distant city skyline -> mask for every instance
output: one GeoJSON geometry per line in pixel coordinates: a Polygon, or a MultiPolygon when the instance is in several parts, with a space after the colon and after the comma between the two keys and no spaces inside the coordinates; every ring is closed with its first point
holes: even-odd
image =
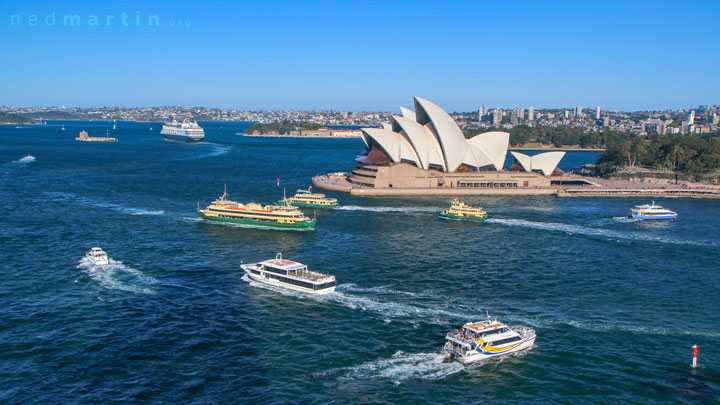
{"type": "Polygon", "coordinates": [[[684,109],[720,103],[720,49],[711,42],[720,26],[715,17],[720,13],[720,1],[683,2],[681,14],[675,2],[532,2],[492,3],[467,1],[442,4],[421,1],[384,3],[371,1],[354,4],[319,2],[178,3],[133,1],[102,4],[49,1],[26,2],[6,0],[0,13],[0,39],[8,63],[0,64],[0,105],[17,107],[44,106],[100,107],[105,106],[196,106],[243,110],[395,111],[413,95],[432,99],[448,111],[475,112],[481,106],[540,110],[588,105],[585,110],[651,111],[684,109]],[[701,51],[688,55],[681,52],[695,45],[701,51]]]}

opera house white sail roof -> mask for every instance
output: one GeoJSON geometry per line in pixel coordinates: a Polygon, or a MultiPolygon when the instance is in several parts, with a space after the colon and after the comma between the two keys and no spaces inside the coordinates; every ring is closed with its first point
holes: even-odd
{"type": "MultiPolygon", "coordinates": [[[[508,150],[510,133],[498,131],[482,133],[467,140],[462,131],[450,115],[437,105],[423,98],[414,97],[415,112],[400,106],[402,116],[392,116],[392,123],[384,123],[382,128],[362,128],[364,140],[372,156],[374,150],[379,149],[394,163],[407,162],[425,170],[432,168],[446,172],[455,172],[463,165],[478,169],[502,171],[508,150]]],[[[532,156],[511,152],[524,171],[540,171],[546,176],[550,176],[566,152],[548,152],[532,156]]]]}

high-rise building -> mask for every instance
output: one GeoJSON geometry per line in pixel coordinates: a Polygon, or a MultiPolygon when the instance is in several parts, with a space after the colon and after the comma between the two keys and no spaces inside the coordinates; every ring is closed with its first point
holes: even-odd
{"type": "Polygon", "coordinates": [[[607,127],[608,126],[610,125],[610,119],[607,115],[605,118],[604,116],[603,122],[603,126],[607,127]]]}
{"type": "Polygon", "coordinates": [[[687,120],[688,121],[688,125],[694,125],[695,113],[695,111],[693,110],[691,110],[687,120]]]}
{"type": "Polygon", "coordinates": [[[534,121],[535,116],[534,115],[534,108],[533,106],[529,106],[528,111],[528,121],[534,121]]]}
{"type": "Polygon", "coordinates": [[[595,117],[596,120],[599,120],[601,115],[601,110],[599,106],[596,106],[595,117]]]}
{"type": "Polygon", "coordinates": [[[498,125],[502,122],[502,118],[503,114],[502,110],[500,107],[496,107],[498,108],[495,108],[493,113],[492,124],[494,125],[498,125]]]}
{"type": "Polygon", "coordinates": [[[582,106],[576,106],[575,109],[574,114],[576,118],[583,117],[582,106]]]}
{"type": "Polygon", "coordinates": [[[569,118],[569,112],[568,110],[564,110],[563,113],[564,113],[564,117],[565,119],[569,118]]]}
{"type": "Polygon", "coordinates": [[[478,112],[478,121],[482,121],[484,116],[486,115],[488,111],[486,106],[484,105],[483,105],[479,107],[478,112]]]}

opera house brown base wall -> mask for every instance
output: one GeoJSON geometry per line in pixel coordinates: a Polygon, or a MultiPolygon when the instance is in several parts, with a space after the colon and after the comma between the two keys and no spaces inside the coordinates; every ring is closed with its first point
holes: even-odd
{"type": "Polygon", "coordinates": [[[552,187],[550,179],[537,173],[516,171],[474,171],[449,173],[436,170],[424,170],[406,163],[387,165],[358,164],[356,168],[346,175],[326,175],[313,178],[313,187],[348,192],[354,195],[550,195],[557,192],[556,188],[552,187]]]}

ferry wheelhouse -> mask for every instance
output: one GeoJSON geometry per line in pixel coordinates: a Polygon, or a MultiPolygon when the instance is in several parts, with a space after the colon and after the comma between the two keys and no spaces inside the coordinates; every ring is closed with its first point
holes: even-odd
{"type": "Polygon", "coordinates": [[[631,209],[630,217],[636,219],[646,220],[651,219],[673,219],[677,218],[677,213],[658,205],[657,206],[653,200],[652,204],[639,205],[631,209]]]}
{"type": "Polygon", "coordinates": [[[92,247],[90,251],[86,254],[85,258],[94,265],[105,265],[109,264],[109,259],[106,253],[99,247],[92,247]]]}
{"type": "Polygon", "coordinates": [[[278,253],[274,259],[267,260],[262,262],[249,264],[242,264],[241,267],[250,279],[262,283],[274,286],[315,294],[326,294],[334,291],[336,287],[336,280],[334,276],[320,273],[308,270],[307,266],[301,263],[281,258],[282,254],[278,253]]]}
{"type": "Polygon", "coordinates": [[[180,122],[174,120],[171,122],[165,123],[162,128],[161,133],[165,140],[173,141],[186,142],[190,143],[203,141],[205,136],[204,131],[196,122],[190,122],[187,120],[180,122]]]}
{"type": "Polygon", "coordinates": [[[277,202],[281,205],[289,205],[297,207],[314,208],[327,208],[334,209],[339,206],[336,198],[328,198],[323,194],[310,192],[312,187],[308,187],[308,189],[298,189],[293,197],[285,198],[277,202]]]}
{"type": "Polygon", "coordinates": [[[522,326],[509,326],[489,316],[486,321],[466,323],[462,328],[449,332],[446,336],[446,342],[442,351],[461,363],[466,364],[502,355],[528,350],[534,345],[536,334],[533,329],[522,326]]]}
{"type": "Polygon", "coordinates": [[[197,211],[200,218],[211,221],[238,224],[250,227],[290,230],[314,230],[317,221],[306,216],[297,207],[270,205],[263,206],[260,204],[251,202],[244,204],[226,199],[228,195],[226,191],[221,196],[210,204],[206,209],[197,211]]]}
{"type": "Polygon", "coordinates": [[[475,207],[469,206],[462,202],[457,198],[455,198],[452,203],[450,208],[440,213],[439,216],[446,219],[466,220],[479,221],[484,221],[487,217],[487,212],[480,207],[475,207]]]}

